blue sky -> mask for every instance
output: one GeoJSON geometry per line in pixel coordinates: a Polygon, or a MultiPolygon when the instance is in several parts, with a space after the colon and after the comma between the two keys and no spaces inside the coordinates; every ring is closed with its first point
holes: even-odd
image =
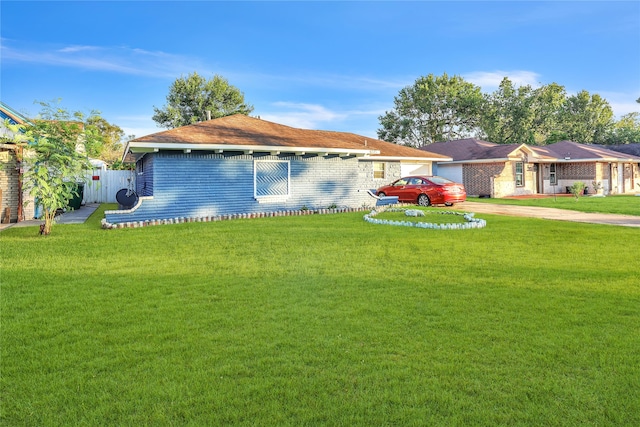
{"type": "Polygon", "coordinates": [[[207,78],[219,73],[245,94],[246,101],[255,107],[253,114],[268,120],[297,127],[351,132],[374,137],[379,126],[378,117],[393,108],[393,99],[403,87],[410,85],[421,75],[458,75],[492,93],[505,75],[519,85],[562,84],[570,94],[584,89],[607,98],[617,116],[640,109],[635,101],[640,95],[640,1],[539,2],[508,1],[318,2],[111,1],[35,2],[0,1],[1,67],[0,99],[19,112],[34,117],[41,109],[34,102],[62,98],[61,105],[72,111],[100,110],[104,118],[138,137],[161,131],[152,120],[153,107],[164,107],[169,87],[175,79],[195,71],[207,78]]]}

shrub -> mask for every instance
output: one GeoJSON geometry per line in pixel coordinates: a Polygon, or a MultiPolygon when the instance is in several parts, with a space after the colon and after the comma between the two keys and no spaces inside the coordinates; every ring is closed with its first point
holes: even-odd
{"type": "Polygon", "coordinates": [[[574,182],[572,186],[570,188],[571,192],[574,196],[577,202],[579,200],[579,196],[584,193],[583,192],[585,187],[585,183],[583,182],[574,182]]]}

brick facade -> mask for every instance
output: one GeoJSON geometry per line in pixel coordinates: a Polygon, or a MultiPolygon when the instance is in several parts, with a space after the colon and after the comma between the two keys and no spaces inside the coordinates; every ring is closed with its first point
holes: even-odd
{"type": "Polygon", "coordinates": [[[557,175],[559,180],[579,180],[589,182],[595,179],[596,175],[596,163],[593,162],[589,163],[561,163],[557,164],[557,175]]]}
{"type": "MultiPolygon", "coordinates": [[[[0,190],[1,194],[0,211],[0,221],[5,221],[5,211],[8,207],[10,210],[9,222],[18,222],[18,211],[19,199],[18,195],[19,183],[19,172],[17,168],[18,164],[16,160],[14,149],[0,149],[0,190]]],[[[28,201],[27,206],[23,205],[23,219],[32,219],[34,216],[34,204],[32,199],[28,195],[23,193],[23,202],[28,201]]]]}
{"type": "Polygon", "coordinates": [[[471,196],[491,196],[494,192],[492,186],[492,177],[501,175],[505,169],[505,163],[488,163],[484,164],[463,164],[463,182],[468,195],[471,196]]]}

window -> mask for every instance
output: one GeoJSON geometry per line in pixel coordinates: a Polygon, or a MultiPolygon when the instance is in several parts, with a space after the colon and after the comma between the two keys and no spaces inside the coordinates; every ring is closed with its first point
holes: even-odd
{"type": "Polygon", "coordinates": [[[522,162],[517,162],[515,165],[515,172],[516,186],[524,186],[524,163],[522,162]]]}
{"type": "Polygon", "coordinates": [[[280,201],[285,200],[289,197],[290,191],[289,185],[290,179],[290,166],[289,161],[267,160],[254,162],[254,196],[259,202],[280,201]]]}
{"type": "Polygon", "coordinates": [[[557,185],[556,166],[556,164],[553,164],[553,163],[549,165],[549,173],[550,185],[557,185]]]}
{"type": "Polygon", "coordinates": [[[385,163],[383,162],[373,162],[374,179],[384,179],[385,177],[385,163]]]}

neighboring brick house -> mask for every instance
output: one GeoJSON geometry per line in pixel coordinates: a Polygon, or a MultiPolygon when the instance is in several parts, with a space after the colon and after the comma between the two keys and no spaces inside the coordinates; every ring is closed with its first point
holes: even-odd
{"type": "Polygon", "coordinates": [[[13,136],[12,132],[4,126],[5,119],[12,125],[29,123],[28,119],[5,104],[0,101],[0,222],[16,222],[33,218],[34,214],[34,204],[32,199],[22,190],[21,175],[21,166],[18,160],[21,154],[21,148],[12,142],[13,136]],[[25,206],[25,201],[30,201],[25,206]]]}
{"type": "Polygon", "coordinates": [[[231,214],[269,212],[284,210],[317,209],[333,206],[342,207],[372,206],[375,201],[365,191],[379,187],[412,172],[431,174],[432,162],[452,160],[447,157],[350,133],[299,129],[243,115],[233,115],[182,127],[138,138],[128,142],[123,156],[132,155],[136,160],[136,191],[140,197],[138,203],[130,209],[105,212],[106,221],[115,223],[184,217],[200,217],[231,214]]]}
{"type": "Polygon", "coordinates": [[[614,151],[595,145],[580,144],[570,141],[563,141],[546,146],[531,146],[524,144],[499,144],[473,139],[465,139],[454,141],[435,143],[424,147],[425,150],[452,157],[453,162],[438,162],[434,169],[434,173],[464,184],[468,195],[473,196],[507,197],[524,195],[564,193],[575,182],[580,181],[585,183],[590,193],[595,193],[599,190],[606,194],[632,194],[638,191],[635,184],[640,182],[639,157],[614,151]]]}

